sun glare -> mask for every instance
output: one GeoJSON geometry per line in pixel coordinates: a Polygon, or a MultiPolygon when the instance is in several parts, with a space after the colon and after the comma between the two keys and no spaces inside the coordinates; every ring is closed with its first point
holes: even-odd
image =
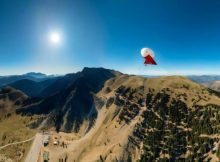
{"type": "Polygon", "coordinates": [[[56,32],[50,34],[50,39],[51,43],[56,44],[58,44],[60,41],[60,34],[56,32]]]}

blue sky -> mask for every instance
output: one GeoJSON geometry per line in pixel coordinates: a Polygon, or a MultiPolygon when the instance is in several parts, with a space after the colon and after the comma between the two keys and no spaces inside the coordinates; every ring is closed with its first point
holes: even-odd
{"type": "Polygon", "coordinates": [[[119,70],[126,73],[156,75],[161,74],[166,75],[199,74],[219,74],[220,64],[220,0],[170,0],[168,1],[160,0],[74,0],[70,1],[66,0],[0,0],[0,75],[25,73],[30,71],[43,72],[49,74],[62,74],[79,71],[84,67],[102,67],[119,70]],[[153,49],[155,53],[155,58],[158,64],[157,66],[144,66],[140,51],[142,47],[149,47],[153,49]],[[51,44],[48,39],[49,34],[54,31],[59,32],[61,39],[60,43],[56,45],[51,44]]]}

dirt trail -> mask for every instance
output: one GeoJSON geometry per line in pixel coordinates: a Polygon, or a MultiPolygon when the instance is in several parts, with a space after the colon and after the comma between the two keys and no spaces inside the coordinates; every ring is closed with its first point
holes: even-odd
{"type": "Polygon", "coordinates": [[[28,154],[26,158],[25,162],[37,162],[38,160],[38,159],[42,145],[43,135],[39,133],[37,133],[35,137],[34,141],[28,154]]]}
{"type": "Polygon", "coordinates": [[[18,142],[11,143],[0,147],[0,150],[12,145],[15,145],[28,142],[33,140],[35,137],[34,135],[33,137],[27,140],[22,141],[18,142]]]}

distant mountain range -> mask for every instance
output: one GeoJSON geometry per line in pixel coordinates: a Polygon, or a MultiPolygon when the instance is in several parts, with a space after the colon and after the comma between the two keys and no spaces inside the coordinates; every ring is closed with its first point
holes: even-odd
{"type": "Polygon", "coordinates": [[[0,87],[5,86],[14,82],[24,79],[26,79],[37,82],[40,81],[41,81],[51,78],[56,78],[56,76],[50,75],[44,75],[46,74],[38,73],[31,72],[26,74],[20,75],[14,75],[4,76],[0,76],[0,87]]]}
{"type": "Polygon", "coordinates": [[[220,81],[219,80],[215,80],[217,81],[214,81],[203,83],[203,85],[213,90],[220,92],[220,81]]]}
{"type": "Polygon", "coordinates": [[[220,75],[204,75],[200,76],[186,76],[190,79],[207,87],[213,90],[218,91],[220,92],[220,75]]]}
{"type": "MultiPolygon", "coordinates": [[[[220,75],[184,75],[184,76],[193,81],[200,83],[205,83],[215,81],[219,81],[220,79],[220,75]]],[[[142,75],[143,77],[150,78],[156,78],[164,76],[162,75],[142,75]]]]}
{"type": "Polygon", "coordinates": [[[185,76],[188,78],[196,82],[201,83],[205,83],[209,82],[218,81],[220,80],[220,75],[188,75],[190,76],[185,76]]]}

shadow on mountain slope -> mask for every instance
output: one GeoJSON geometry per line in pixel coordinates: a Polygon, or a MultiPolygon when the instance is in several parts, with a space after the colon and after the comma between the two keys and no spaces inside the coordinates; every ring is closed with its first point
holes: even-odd
{"type": "Polygon", "coordinates": [[[17,110],[17,113],[24,115],[29,115],[40,114],[47,115],[47,119],[48,123],[53,123],[55,126],[57,131],[61,130],[69,132],[73,131],[77,132],[80,128],[80,126],[84,120],[88,120],[90,124],[96,117],[97,113],[96,109],[94,105],[94,93],[98,92],[104,85],[105,81],[120,74],[114,71],[108,70],[101,68],[84,68],[82,72],[78,73],[78,77],[75,78],[70,86],[60,91],[54,95],[45,98],[39,102],[29,105],[17,110]]]}

